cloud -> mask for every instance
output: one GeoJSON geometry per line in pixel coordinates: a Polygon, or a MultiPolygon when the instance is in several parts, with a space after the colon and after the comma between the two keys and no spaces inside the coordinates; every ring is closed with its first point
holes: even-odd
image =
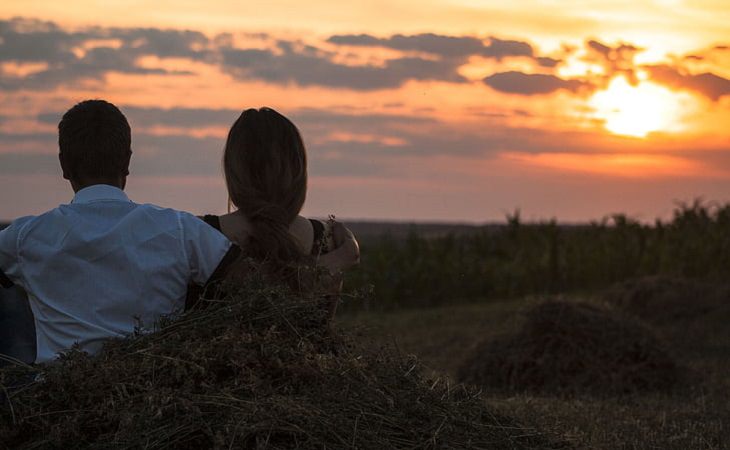
{"type": "Polygon", "coordinates": [[[705,96],[711,100],[716,101],[726,95],[730,95],[730,80],[708,72],[699,74],[688,74],[680,72],[678,69],[667,65],[655,65],[651,66],[644,66],[652,80],[676,89],[681,89],[693,91],[705,96]]]}
{"type": "Polygon", "coordinates": [[[75,57],[71,51],[73,47],[90,38],[86,33],[73,33],[64,31],[52,22],[45,22],[32,19],[15,18],[10,20],[0,20],[0,61],[39,62],[62,63],[75,57]]]}
{"type": "Polygon", "coordinates": [[[543,67],[552,68],[556,67],[556,66],[562,62],[561,60],[549,57],[537,57],[535,59],[538,64],[543,67]]]}
{"type": "MultiPolygon", "coordinates": [[[[630,44],[621,43],[611,46],[592,39],[584,43],[589,54],[584,57],[606,68],[604,76],[591,75],[591,79],[562,79],[549,72],[562,63],[561,59],[538,55],[532,45],[525,41],[501,39],[496,37],[454,36],[427,33],[379,37],[367,34],[344,34],[331,36],[326,41],[332,45],[319,47],[299,41],[282,40],[268,34],[252,36],[270,46],[265,48],[237,47],[232,35],[223,34],[210,38],[198,31],[149,28],[115,28],[93,27],[77,30],[66,30],[54,23],[30,19],[0,20],[0,61],[18,64],[41,64],[30,72],[16,71],[10,66],[0,73],[0,90],[11,91],[22,89],[40,91],[89,80],[103,83],[109,73],[145,75],[194,75],[187,71],[141,65],[142,58],[150,56],[161,58],[180,58],[216,66],[237,80],[255,80],[279,85],[318,86],[327,88],[369,91],[397,88],[410,81],[435,81],[459,84],[471,83],[458,71],[473,56],[502,60],[511,57],[528,58],[535,62],[539,73],[532,74],[510,71],[493,74],[483,81],[492,88],[504,92],[526,95],[547,94],[561,89],[576,93],[581,87],[601,85],[619,72],[635,83],[634,55],[642,49],[630,44]],[[399,56],[377,63],[354,64],[341,62],[340,58],[347,49],[340,46],[381,47],[403,52],[399,56]]],[[[700,81],[684,80],[688,84],[722,84],[710,74],[700,81]]]]}
{"type": "Polygon", "coordinates": [[[210,41],[200,32],[143,28],[102,28],[96,27],[74,32],[63,30],[55,24],[32,19],[15,18],[8,20],[0,20],[0,61],[22,63],[47,63],[47,68],[24,76],[17,76],[11,73],[0,72],[0,89],[6,90],[29,89],[47,89],[85,79],[101,80],[109,72],[137,74],[189,74],[184,71],[170,71],[158,68],[144,68],[137,63],[140,57],[151,55],[161,57],[180,57],[195,60],[209,60],[212,54],[206,47],[210,41]],[[86,47],[94,42],[96,46],[86,47]]]}
{"type": "Polygon", "coordinates": [[[487,77],[483,80],[485,84],[498,91],[512,94],[527,95],[533,95],[548,94],[562,89],[568,91],[575,92],[587,84],[583,81],[571,79],[569,80],[562,79],[556,76],[547,74],[528,74],[516,71],[510,71],[495,74],[487,77]]]}
{"type": "Polygon", "coordinates": [[[51,22],[22,18],[14,18],[7,20],[0,20],[0,60],[7,61],[63,63],[80,58],[73,51],[89,41],[119,40],[119,45],[113,48],[122,53],[139,56],[146,55],[155,55],[161,57],[181,57],[199,60],[206,59],[210,54],[207,48],[210,41],[205,35],[197,31],[149,28],[111,28],[93,27],[78,31],[68,31],[51,22]]]}
{"type": "MultiPolygon", "coordinates": [[[[499,60],[509,57],[524,57],[532,59],[540,69],[535,73],[505,71],[486,77],[484,83],[497,91],[523,95],[547,94],[560,90],[577,92],[584,88],[603,85],[620,73],[633,83],[638,83],[634,58],[643,49],[628,43],[609,45],[593,39],[585,42],[587,53],[583,58],[605,68],[604,74],[577,79],[563,79],[550,72],[561,63],[560,59],[538,55],[527,41],[469,36],[453,36],[428,33],[379,37],[367,34],[344,34],[331,36],[326,42],[333,45],[319,47],[299,41],[281,40],[267,34],[255,37],[270,44],[269,48],[236,47],[232,35],[220,35],[210,38],[198,31],[149,28],[116,28],[92,27],[76,30],[66,30],[51,22],[30,19],[14,18],[0,21],[0,62],[17,63],[21,69],[0,66],[0,90],[11,91],[22,89],[40,91],[89,80],[103,83],[109,73],[144,75],[192,75],[189,71],[143,66],[140,62],[144,57],[179,58],[210,64],[239,80],[256,80],[278,85],[319,86],[328,88],[370,91],[397,88],[410,81],[435,81],[451,83],[471,83],[458,72],[472,55],[499,60]],[[339,46],[382,47],[404,52],[400,56],[378,63],[351,64],[339,61],[343,51],[339,46]],[[23,64],[38,66],[23,74],[23,64]]],[[[728,80],[713,73],[713,67],[702,69],[706,72],[694,75],[667,65],[655,65],[648,68],[653,80],[678,88],[693,90],[714,100],[728,94],[728,80]]],[[[211,121],[217,122],[230,111],[189,111],[184,114],[213,114],[211,121]]],[[[718,45],[711,51],[722,52],[726,46],[718,45]]],[[[139,109],[135,114],[144,115],[139,109]]]]}
{"type": "Polygon", "coordinates": [[[619,43],[614,46],[607,45],[596,40],[590,40],[586,42],[586,47],[589,51],[588,55],[583,58],[587,61],[597,63],[605,69],[605,78],[609,79],[619,74],[623,74],[630,83],[634,84],[638,83],[638,79],[636,75],[634,61],[636,54],[644,49],[630,44],[623,43],[619,43]]]}
{"type": "Polygon", "coordinates": [[[533,49],[531,45],[523,41],[509,40],[503,40],[492,37],[490,39],[490,43],[481,53],[482,56],[486,56],[494,58],[498,60],[510,56],[533,56],[533,49]]]}
{"type": "Polygon", "coordinates": [[[464,57],[482,52],[486,48],[480,39],[472,37],[460,37],[439,35],[431,33],[426,33],[415,35],[407,35],[397,34],[387,38],[379,38],[368,34],[350,35],[333,35],[326,41],[339,45],[344,45],[388,48],[403,51],[414,51],[434,54],[444,57],[464,57]]]}
{"type": "Polygon", "coordinates": [[[109,33],[112,38],[122,39],[124,43],[122,48],[134,54],[141,55],[153,55],[163,58],[177,57],[203,61],[208,60],[213,56],[212,49],[208,48],[210,41],[207,36],[197,31],[148,28],[112,28],[109,33]]]}
{"type": "Polygon", "coordinates": [[[415,57],[407,57],[388,60],[383,66],[364,65],[354,66],[339,64],[332,61],[329,56],[311,48],[297,49],[290,45],[280,46],[280,54],[271,50],[229,48],[221,50],[223,61],[223,69],[236,78],[262,80],[279,84],[295,83],[301,86],[322,86],[360,90],[370,90],[395,88],[410,80],[434,80],[458,83],[467,82],[465,78],[458,74],[457,70],[461,63],[450,60],[433,60],[415,57]]]}
{"type": "MultiPolygon", "coordinates": [[[[464,61],[460,58],[446,57],[437,59],[408,56],[389,60],[383,65],[365,65],[353,66],[333,61],[335,54],[300,42],[278,40],[274,49],[238,48],[232,46],[232,39],[221,36],[211,39],[196,31],[147,28],[90,28],[80,31],[67,31],[50,22],[19,18],[0,21],[0,61],[10,61],[18,63],[47,63],[47,68],[22,76],[6,72],[0,73],[0,90],[30,89],[41,90],[85,80],[103,80],[105,75],[111,72],[134,74],[189,74],[189,72],[144,67],[139,64],[140,58],[147,56],[184,58],[220,66],[223,71],[239,79],[261,80],[277,84],[294,83],[303,86],[321,86],[362,90],[395,88],[410,80],[433,80],[460,83],[467,81],[456,71],[464,61]]],[[[411,37],[397,35],[392,38],[396,46],[431,49],[445,55],[462,48],[462,52],[492,51],[496,55],[525,51],[517,42],[495,40],[488,48],[475,38],[464,37],[452,38],[434,35],[411,37]]]]}
{"type": "Polygon", "coordinates": [[[482,39],[471,36],[449,36],[430,33],[425,33],[414,35],[406,35],[398,34],[385,38],[376,37],[368,34],[346,35],[333,35],[327,41],[334,44],[355,46],[388,48],[401,51],[413,51],[433,54],[445,58],[464,58],[477,55],[500,60],[504,58],[521,56],[530,57],[534,56],[534,50],[528,42],[513,40],[504,40],[494,37],[489,38],[489,43],[485,44],[482,39]]]}

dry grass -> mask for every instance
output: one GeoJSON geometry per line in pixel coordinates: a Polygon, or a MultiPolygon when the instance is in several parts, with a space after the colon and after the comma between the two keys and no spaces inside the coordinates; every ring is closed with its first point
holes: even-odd
{"type": "MultiPolygon", "coordinates": [[[[570,396],[543,393],[485,392],[485,400],[507,415],[514,416],[539,429],[553,431],[578,448],[603,449],[652,449],[673,450],[730,448],[730,346],[730,312],[726,308],[675,323],[667,323],[657,330],[672,347],[672,352],[682,366],[687,366],[702,377],[692,378],[683,389],[655,392],[640,392],[607,397],[575,393],[570,396]]],[[[403,351],[417,354],[432,372],[453,377],[466,358],[482,343],[520,330],[525,321],[520,312],[536,304],[532,299],[516,300],[427,309],[417,309],[388,313],[351,314],[341,318],[340,326],[344,328],[364,327],[368,333],[386,342],[396,341],[403,351]]]]}
{"type": "Polygon", "coordinates": [[[666,348],[651,331],[637,321],[606,309],[583,303],[552,300],[537,305],[525,313],[525,321],[519,330],[486,341],[476,347],[473,352],[458,369],[457,376],[461,381],[481,386],[486,390],[505,390],[513,392],[538,392],[560,394],[589,393],[601,396],[671,389],[681,380],[682,372],[666,348]]]}
{"type": "MultiPolygon", "coordinates": [[[[485,405],[477,392],[441,379],[426,379],[414,358],[401,356],[382,347],[364,349],[326,326],[327,309],[318,298],[306,298],[250,281],[245,288],[229,289],[225,297],[205,301],[208,307],[187,314],[177,321],[163,323],[158,333],[110,342],[97,357],[73,351],[60,363],[42,368],[43,380],[10,396],[11,408],[4,408],[0,419],[0,447],[17,448],[325,448],[385,449],[390,448],[546,448],[556,446],[552,440],[485,405]]],[[[25,368],[0,371],[2,383],[25,368]]]]}
{"type": "Polygon", "coordinates": [[[730,286],[676,277],[656,276],[628,280],[614,285],[604,293],[603,298],[606,302],[620,309],[630,313],[646,321],[659,325],[671,325],[680,322],[686,322],[708,314],[714,314],[723,309],[727,310],[730,305],[730,286]]]}

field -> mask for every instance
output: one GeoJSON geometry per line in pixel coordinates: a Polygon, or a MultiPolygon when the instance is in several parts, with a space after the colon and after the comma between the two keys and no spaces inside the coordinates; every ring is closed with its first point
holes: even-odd
{"type": "Polygon", "coordinates": [[[726,284],[730,278],[730,207],[724,206],[709,207],[698,202],[677,207],[674,219],[666,223],[642,224],[623,216],[612,217],[601,223],[564,227],[554,223],[522,224],[516,214],[502,227],[446,231],[425,236],[416,228],[384,237],[363,239],[363,264],[357,273],[348,280],[353,296],[344,300],[338,324],[343,329],[360,329],[364,340],[393,343],[404,353],[417,355],[426,365],[432,376],[458,379],[459,368],[483,343],[517,331],[525,324],[524,312],[552,297],[604,307],[608,305],[643,324],[669,349],[673,358],[691,374],[677,387],[659,392],[635,392],[619,395],[595,393],[534,392],[483,387],[486,402],[543,430],[551,430],[579,448],[730,449],[730,295],[726,284]]]}
{"type": "MultiPolygon", "coordinates": [[[[542,223],[522,223],[518,212],[508,216],[506,224],[481,227],[440,228],[412,226],[409,233],[402,226],[387,234],[378,236],[362,233],[362,265],[349,276],[348,285],[351,290],[373,289],[371,299],[362,307],[383,310],[410,307],[417,308],[545,294],[592,292],[623,280],[652,275],[674,276],[717,281],[730,280],[730,205],[707,205],[697,202],[678,205],[671,221],[645,224],[622,215],[614,215],[590,224],[565,226],[553,221],[542,223]]],[[[359,226],[356,230],[368,231],[366,227],[359,226]]]]}
{"type": "MultiPolygon", "coordinates": [[[[730,328],[730,311],[726,308],[712,317],[704,317],[679,328],[667,327],[661,331],[680,356],[681,360],[703,376],[693,385],[673,392],[655,393],[639,393],[619,396],[559,395],[485,391],[484,396],[486,402],[541,429],[555,432],[579,448],[625,449],[711,449],[730,448],[730,414],[730,328]]],[[[531,298],[424,309],[342,315],[338,326],[349,329],[358,328],[365,337],[377,341],[394,342],[402,352],[417,355],[426,365],[432,376],[455,377],[458,367],[480,341],[492,338],[519,326],[521,311],[538,300],[531,298]]]]}
{"type": "Polygon", "coordinates": [[[482,448],[711,449],[730,449],[730,205],[697,203],[678,206],[671,221],[645,224],[617,214],[599,223],[566,226],[553,222],[524,224],[516,212],[505,223],[486,226],[354,223],[362,248],[362,265],[348,274],[333,336],[322,327],[322,312],[305,299],[282,293],[259,281],[223,302],[215,299],[210,309],[164,326],[160,334],[113,343],[99,359],[73,355],[62,366],[46,372],[46,383],[30,389],[28,398],[19,397],[11,418],[24,426],[20,432],[0,427],[14,442],[42,446],[59,439],[78,446],[112,442],[118,447],[192,448],[196,445],[226,447],[240,441],[250,448],[335,448],[346,441],[351,448],[464,448],[467,444],[482,448]],[[463,380],[478,397],[456,395],[463,380]]]}

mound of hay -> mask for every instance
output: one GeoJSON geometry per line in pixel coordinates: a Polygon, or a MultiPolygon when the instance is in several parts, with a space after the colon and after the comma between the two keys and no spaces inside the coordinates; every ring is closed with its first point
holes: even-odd
{"type": "Polygon", "coordinates": [[[617,284],[608,289],[603,298],[608,303],[652,323],[663,324],[696,318],[730,305],[730,290],[727,286],[676,277],[655,276],[631,280],[617,284]]]}
{"type": "Polygon", "coordinates": [[[560,394],[587,393],[599,395],[610,395],[649,390],[661,390],[671,388],[681,379],[681,371],[662,345],[649,330],[636,321],[587,304],[561,301],[547,301],[526,312],[525,324],[517,333],[503,336],[480,344],[458,370],[459,380],[493,390],[525,391],[560,394]]]}
{"type": "MultiPolygon", "coordinates": [[[[326,328],[327,307],[316,299],[299,297],[277,288],[253,285],[231,291],[220,299],[207,301],[207,308],[185,314],[180,320],[161,324],[160,332],[112,342],[95,358],[73,351],[58,364],[44,367],[42,380],[11,396],[0,417],[0,442],[10,447],[97,448],[282,448],[351,448],[372,449],[405,448],[547,448],[553,444],[537,431],[521,427],[512,419],[493,413],[473,390],[423,378],[415,361],[380,351],[367,352],[326,328]]],[[[7,380],[13,370],[0,371],[0,381],[7,380]]]]}

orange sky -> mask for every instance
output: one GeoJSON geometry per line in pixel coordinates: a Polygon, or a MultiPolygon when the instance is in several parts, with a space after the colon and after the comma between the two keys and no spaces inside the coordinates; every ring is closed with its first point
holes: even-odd
{"type": "Polygon", "coordinates": [[[301,128],[310,156],[310,188],[305,214],[400,220],[488,221],[502,218],[505,212],[521,207],[524,217],[581,221],[620,211],[648,220],[671,213],[674,200],[704,199],[730,202],[730,12],[724,1],[544,1],[497,2],[471,0],[355,1],[345,3],[276,1],[262,2],[128,1],[76,1],[71,4],[29,0],[0,4],[0,220],[43,211],[71,197],[56,168],[55,127],[62,113],[80,99],[104,97],[120,106],[132,123],[135,155],[128,189],[135,199],[200,212],[221,212],[226,204],[219,164],[225,133],[242,108],[266,105],[279,109],[301,128]]]}

